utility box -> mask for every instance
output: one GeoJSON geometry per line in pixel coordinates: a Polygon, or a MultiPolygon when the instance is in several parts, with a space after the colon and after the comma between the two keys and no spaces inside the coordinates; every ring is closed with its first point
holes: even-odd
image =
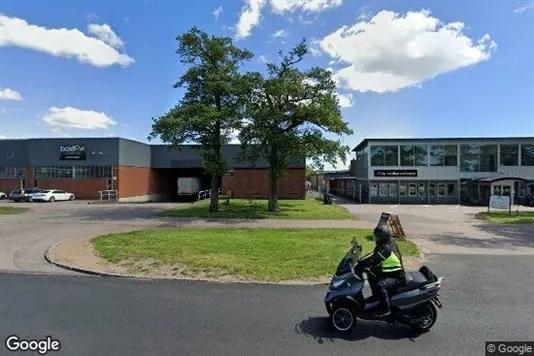
{"type": "Polygon", "coordinates": [[[200,178],[194,177],[181,177],[177,179],[177,194],[180,196],[197,194],[200,190],[200,178]]]}

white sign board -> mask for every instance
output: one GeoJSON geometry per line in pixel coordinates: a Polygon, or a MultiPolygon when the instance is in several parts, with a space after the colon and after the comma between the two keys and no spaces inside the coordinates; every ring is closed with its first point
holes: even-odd
{"type": "Polygon", "coordinates": [[[489,208],[492,209],[509,210],[510,208],[510,198],[509,196],[505,196],[491,195],[490,198],[489,204],[489,208]]]}

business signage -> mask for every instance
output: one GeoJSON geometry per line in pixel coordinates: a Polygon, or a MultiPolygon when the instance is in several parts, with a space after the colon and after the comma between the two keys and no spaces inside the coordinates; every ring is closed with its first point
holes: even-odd
{"type": "Polygon", "coordinates": [[[71,145],[60,145],[60,160],[86,160],[86,149],[85,145],[73,144],[71,145]]]}
{"type": "Polygon", "coordinates": [[[416,170],[375,170],[374,172],[374,176],[377,177],[417,177],[418,175],[418,171],[416,170]]]}
{"type": "Polygon", "coordinates": [[[504,196],[492,195],[490,196],[489,207],[490,209],[505,210],[509,210],[511,206],[510,203],[511,203],[510,198],[509,196],[504,196]]]}

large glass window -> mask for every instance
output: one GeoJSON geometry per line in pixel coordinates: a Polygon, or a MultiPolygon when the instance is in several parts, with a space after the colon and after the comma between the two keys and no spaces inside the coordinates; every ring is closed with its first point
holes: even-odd
{"type": "Polygon", "coordinates": [[[417,145],[400,145],[401,166],[424,166],[428,165],[428,146],[424,145],[425,146],[417,145]]]}
{"type": "Polygon", "coordinates": [[[1,167],[0,168],[0,179],[16,179],[25,178],[26,174],[26,168],[24,167],[12,166],[3,166],[1,167]]]}
{"type": "Polygon", "coordinates": [[[383,197],[387,197],[388,195],[388,183],[380,183],[380,196],[383,197]]]}
{"type": "Polygon", "coordinates": [[[110,178],[111,178],[112,172],[111,166],[35,166],[35,179],[53,179],[57,178],[80,179],[110,178]]]}
{"type": "Polygon", "coordinates": [[[457,145],[434,145],[430,147],[430,166],[457,166],[457,145]]]}
{"type": "Polygon", "coordinates": [[[374,183],[370,185],[370,196],[377,196],[378,194],[378,185],[375,183],[374,183]]]}
{"type": "Polygon", "coordinates": [[[500,165],[505,166],[518,166],[519,164],[519,146],[517,145],[500,145],[500,165]]]}
{"type": "Polygon", "coordinates": [[[438,183],[438,197],[445,197],[446,195],[446,187],[445,183],[438,183]]]}
{"type": "Polygon", "coordinates": [[[462,172],[493,172],[497,171],[497,145],[460,145],[460,164],[462,172]]]}
{"type": "Polygon", "coordinates": [[[399,188],[399,196],[403,197],[407,195],[407,184],[405,183],[400,183],[399,188]]]}
{"type": "Polygon", "coordinates": [[[417,184],[414,183],[410,183],[409,186],[409,196],[417,196],[417,184]]]}
{"type": "Polygon", "coordinates": [[[398,166],[398,146],[371,146],[371,166],[398,166]]]}
{"type": "Polygon", "coordinates": [[[524,166],[534,166],[534,145],[522,145],[521,148],[521,165],[524,166]]]}
{"type": "Polygon", "coordinates": [[[431,197],[436,197],[436,184],[434,183],[429,183],[429,187],[428,189],[430,198],[431,197]]]}
{"type": "Polygon", "coordinates": [[[397,195],[397,183],[389,183],[389,196],[392,197],[396,197],[397,195]]]}

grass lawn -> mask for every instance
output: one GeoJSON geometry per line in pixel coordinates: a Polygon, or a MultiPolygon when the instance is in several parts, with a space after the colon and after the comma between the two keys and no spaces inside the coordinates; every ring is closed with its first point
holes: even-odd
{"type": "Polygon", "coordinates": [[[160,215],[168,217],[186,217],[209,218],[231,218],[254,219],[264,219],[268,218],[281,219],[304,219],[309,220],[338,219],[352,219],[353,217],[346,209],[338,205],[324,205],[320,200],[312,198],[308,198],[304,200],[280,200],[279,205],[280,211],[277,213],[268,212],[267,207],[267,200],[230,199],[230,205],[223,205],[224,199],[219,202],[219,213],[211,213],[208,211],[209,205],[209,199],[198,202],[185,207],[180,207],[165,211],[160,215]]]}
{"type": "MultiPolygon", "coordinates": [[[[177,265],[186,266],[189,274],[203,273],[217,277],[230,275],[258,281],[308,280],[332,275],[339,262],[351,245],[352,238],[356,237],[364,249],[364,253],[370,252],[374,247],[372,230],[350,229],[281,229],[209,228],[164,228],[158,229],[102,236],[93,239],[94,248],[107,260],[114,263],[149,260],[159,264],[171,266],[177,265]]],[[[407,241],[398,241],[403,254],[407,256],[419,256],[419,251],[416,245],[407,241]]]]}
{"type": "Polygon", "coordinates": [[[521,211],[518,213],[513,211],[509,216],[508,212],[485,212],[477,213],[478,217],[493,223],[502,224],[517,224],[534,223],[534,212],[521,211]]]}
{"type": "Polygon", "coordinates": [[[0,207],[0,215],[4,215],[17,214],[23,213],[27,211],[28,210],[27,208],[13,207],[0,207]]]}

